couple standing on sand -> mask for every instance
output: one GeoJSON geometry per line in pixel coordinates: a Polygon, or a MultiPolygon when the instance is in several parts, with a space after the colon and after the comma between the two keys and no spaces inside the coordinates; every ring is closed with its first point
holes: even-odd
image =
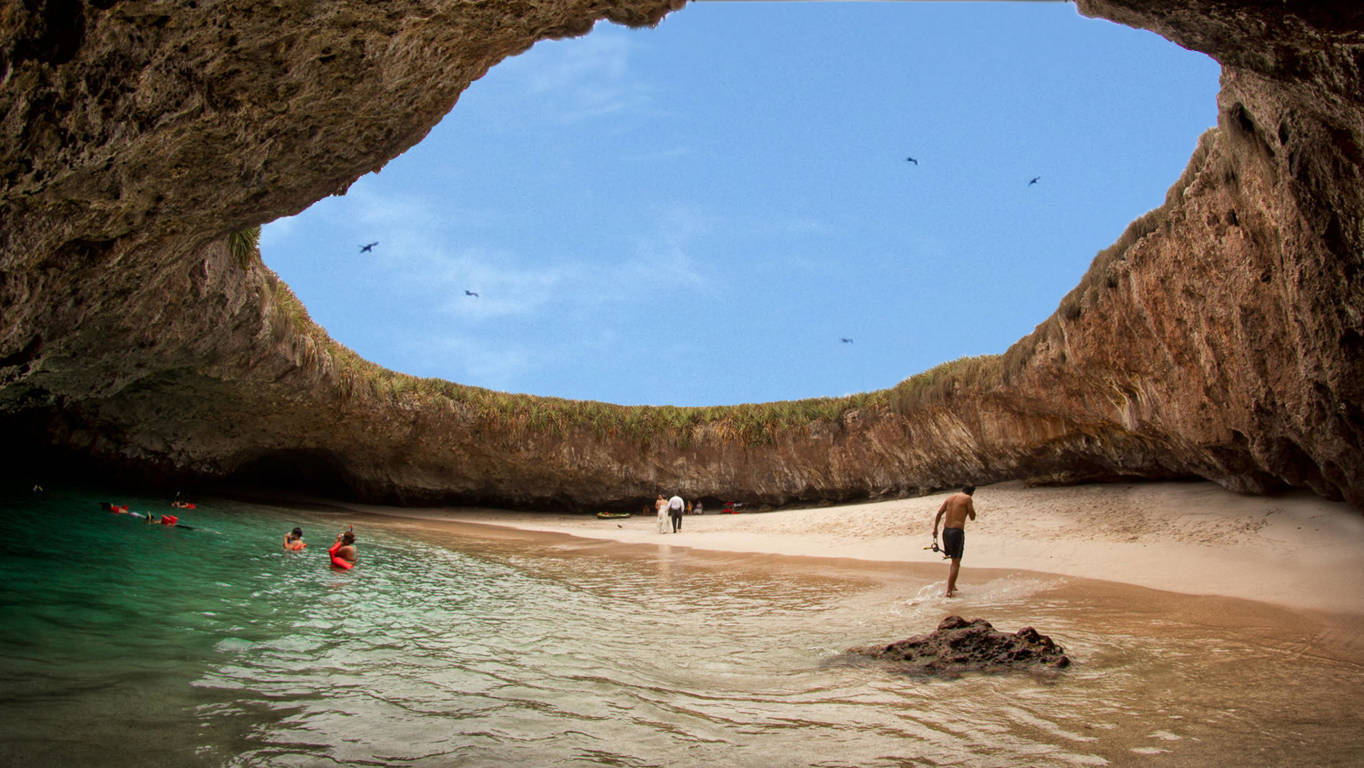
{"type": "Polygon", "coordinates": [[[933,528],[933,550],[937,551],[939,521],[945,522],[942,532],[942,551],[951,561],[946,590],[946,597],[953,597],[956,592],[956,582],[964,549],[964,524],[967,519],[975,520],[976,516],[973,504],[974,485],[967,485],[959,492],[947,498],[940,507],[935,518],[933,528]]]}
{"type": "Polygon", "coordinates": [[[684,500],[678,495],[674,495],[669,499],[665,500],[661,492],[657,497],[655,504],[658,520],[659,534],[668,532],[667,527],[669,520],[671,523],[672,533],[680,533],[683,512],[685,508],[684,500]]]}

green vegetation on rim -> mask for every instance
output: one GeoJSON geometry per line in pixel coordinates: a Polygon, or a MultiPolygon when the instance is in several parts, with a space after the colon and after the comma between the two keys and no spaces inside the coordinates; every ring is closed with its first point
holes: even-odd
{"type": "Polygon", "coordinates": [[[1214,156],[1213,147],[1222,134],[1219,128],[1210,128],[1201,135],[1189,162],[1179,178],[1168,189],[1163,204],[1132,221],[1113,244],[1098,252],[1078,285],[1063,297],[1056,312],[1038,325],[1034,331],[1014,344],[1005,352],[1001,365],[1002,375],[1011,379],[1028,366],[1040,343],[1047,342],[1059,343],[1063,337],[1061,323],[1076,323],[1098,304],[1107,292],[1118,290],[1123,286],[1130,266],[1129,252],[1148,236],[1170,226],[1170,211],[1178,209],[1179,202],[1188,188],[1196,183],[1201,174],[1208,174],[1224,183],[1234,183],[1235,172],[1223,158],[1217,166],[1208,165],[1214,156]]]}
{"type": "Polygon", "coordinates": [[[259,263],[260,259],[258,246],[261,229],[261,225],[255,225],[229,234],[228,241],[228,246],[233,258],[242,269],[247,269],[254,263],[259,263]]]}
{"type": "Polygon", "coordinates": [[[330,357],[331,368],[351,397],[399,402],[416,410],[470,409],[477,418],[497,426],[499,431],[519,440],[540,435],[558,437],[585,431],[598,437],[617,437],[645,443],[663,439],[686,447],[703,431],[712,438],[749,444],[774,444],[786,432],[820,423],[839,424],[850,412],[867,410],[902,415],[940,403],[961,390],[981,391],[999,385],[1001,356],[968,357],[943,364],[905,380],[889,389],[843,396],[725,406],[635,406],[509,393],[395,372],[367,360],[331,338],[311,320],[301,302],[273,272],[266,272],[266,281],[279,316],[290,331],[311,341],[316,349],[330,357]]]}

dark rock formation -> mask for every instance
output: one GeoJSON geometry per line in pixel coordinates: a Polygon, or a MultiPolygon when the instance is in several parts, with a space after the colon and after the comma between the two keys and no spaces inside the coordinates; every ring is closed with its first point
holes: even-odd
{"type": "Polygon", "coordinates": [[[1064,669],[1071,664],[1063,649],[1046,636],[1029,627],[1012,634],[1000,632],[984,619],[967,620],[955,615],[945,618],[934,632],[915,636],[884,646],[872,646],[850,649],[849,653],[902,664],[912,673],[932,675],[957,674],[968,671],[998,672],[1033,668],[1064,669]]]}
{"type": "Polygon", "coordinates": [[[866,498],[1014,478],[1070,481],[1201,476],[1246,493],[1301,487],[1364,507],[1364,13],[1353,0],[1287,5],[1242,0],[1079,0],[1081,11],[1151,29],[1224,64],[1219,125],[1205,136],[1164,206],[1135,222],[1048,319],[1001,357],[961,361],[911,379],[893,390],[849,399],[720,409],[627,408],[494,393],[382,371],[327,339],[258,257],[230,250],[228,235],[307,207],[417,143],[488,67],[544,38],[584,34],[597,19],[652,25],[682,0],[403,0],[309,4],[30,0],[0,11],[0,405],[1,463],[24,472],[55,462],[187,479],[249,481],[398,502],[629,504],[662,488],[769,503],[866,498]]]}

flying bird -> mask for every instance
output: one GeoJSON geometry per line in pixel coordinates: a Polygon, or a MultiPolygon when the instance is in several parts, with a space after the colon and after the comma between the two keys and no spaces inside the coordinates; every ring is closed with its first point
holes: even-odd
{"type": "Polygon", "coordinates": [[[467,296],[475,297],[479,297],[478,293],[466,289],[463,293],[467,296]]]}
{"type": "Polygon", "coordinates": [[[1028,186],[1034,185],[1040,180],[1040,176],[1036,177],[1034,177],[1028,182],[1028,186]]]}
{"type": "Polygon", "coordinates": [[[378,241],[376,241],[360,246],[360,252],[364,253],[368,252],[372,252],[373,248],[379,244],[378,241]]]}
{"type": "Polygon", "coordinates": [[[917,166],[919,163],[917,159],[913,157],[906,157],[906,161],[910,163],[912,163],[917,166]]]}
{"type": "Polygon", "coordinates": [[[846,338],[841,338],[841,342],[849,344],[853,343],[853,339],[844,337],[846,338]]]}

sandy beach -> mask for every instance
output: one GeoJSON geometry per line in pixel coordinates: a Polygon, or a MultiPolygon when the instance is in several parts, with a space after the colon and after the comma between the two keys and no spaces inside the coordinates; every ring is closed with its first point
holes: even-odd
{"type": "MultiPolygon", "coordinates": [[[[1364,615],[1364,514],[1349,506],[1304,494],[1266,498],[1237,495],[1205,482],[1100,485],[1029,488],[1017,481],[978,488],[974,497],[979,519],[968,525],[960,587],[969,594],[972,569],[1022,570],[1122,583],[1192,595],[1232,597],[1327,613],[1364,615]]],[[[890,563],[942,564],[944,580],[947,568],[940,556],[923,548],[930,544],[934,516],[946,493],[924,497],[838,506],[685,516],[681,533],[659,534],[654,516],[602,520],[594,516],[456,508],[407,508],[348,505],[357,511],[418,520],[475,523],[643,545],[665,545],[723,552],[849,559],[890,563]]]]}

